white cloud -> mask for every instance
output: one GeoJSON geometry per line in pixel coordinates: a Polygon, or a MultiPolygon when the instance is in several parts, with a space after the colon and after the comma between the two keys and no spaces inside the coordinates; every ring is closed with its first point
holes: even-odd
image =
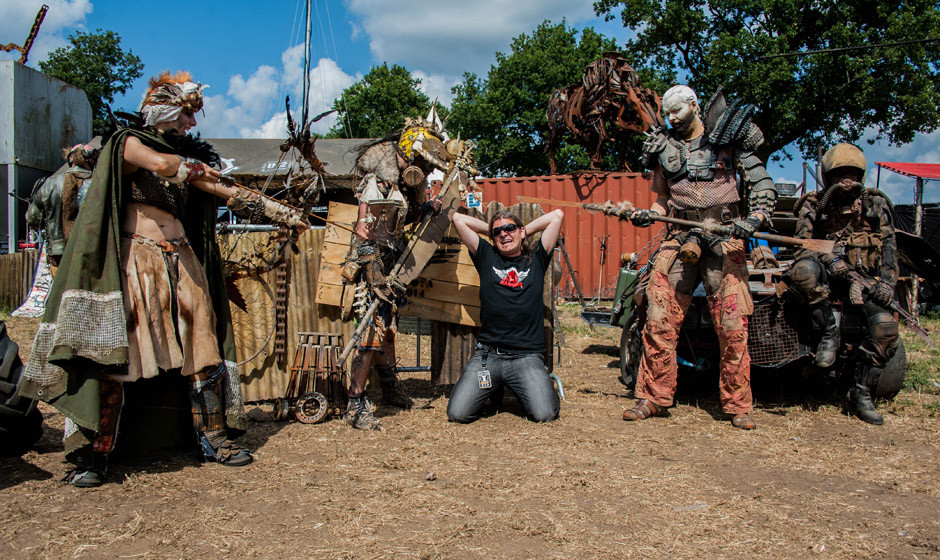
{"type": "Polygon", "coordinates": [[[595,18],[591,3],[566,0],[540,0],[533,2],[513,0],[478,0],[474,2],[457,2],[453,0],[443,0],[436,2],[402,2],[398,0],[347,0],[347,10],[361,18],[361,25],[370,39],[370,49],[377,62],[400,63],[410,68],[419,68],[432,74],[457,75],[466,70],[482,74],[486,73],[497,51],[505,52],[515,36],[532,31],[536,25],[547,19],[557,23],[566,17],[570,24],[595,18]]]}
{"type": "MultiPolygon", "coordinates": [[[[298,120],[302,105],[303,79],[303,45],[289,48],[281,54],[282,65],[280,69],[265,65],[258,67],[248,79],[239,74],[230,78],[228,92],[221,94],[205,97],[205,115],[201,119],[198,129],[205,137],[286,138],[287,130],[286,108],[283,104],[284,95],[290,95],[292,111],[298,120]]],[[[309,114],[312,117],[331,108],[334,101],[343,91],[362,76],[345,73],[334,60],[322,57],[310,71],[309,114]]],[[[335,115],[329,115],[310,127],[315,132],[326,133],[336,121],[335,115]]]]}
{"type": "Polygon", "coordinates": [[[230,78],[227,95],[239,103],[244,109],[248,117],[254,120],[262,118],[272,96],[277,90],[279,86],[277,74],[277,70],[273,66],[262,65],[248,79],[244,79],[240,73],[230,78]]]}
{"type": "MultiPolygon", "coordinates": [[[[0,43],[6,44],[11,42],[21,46],[25,43],[40,7],[46,3],[50,8],[45,16],[29,54],[27,65],[33,67],[46,58],[51,51],[68,45],[67,35],[76,30],[84,30],[85,17],[93,11],[93,4],[88,0],[5,0],[0,3],[0,43]]],[[[17,60],[22,55],[17,51],[0,53],[0,60],[17,60]]]]}
{"type": "Polygon", "coordinates": [[[433,101],[436,97],[442,105],[450,106],[453,96],[451,92],[451,88],[462,82],[462,78],[442,75],[432,75],[419,70],[410,72],[412,77],[420,80],[419,89],[429,97],[433,101]]]}

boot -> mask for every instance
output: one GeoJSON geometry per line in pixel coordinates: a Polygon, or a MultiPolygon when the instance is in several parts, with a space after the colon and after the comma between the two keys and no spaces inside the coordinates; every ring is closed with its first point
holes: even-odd
{"type": "Polygon", "coordinates": [[[814,331],[822,336],[817,348],[814,365],[822,369],[831,368],[835,363],[840,343],[840,336],[839,327],[836,321],[835,315],[829,302],[825,301],[821,304],[812,307],[810,317],[814,331]]]}
{"type": "Polygon", "coordinates": [[[68,454],[65,459],[73,465],[62,480],[68,484],[81,488],[89,488],[98,487],[102,485],[106,476],[107,468],[107,454],[94,452],[92,445],[88,444],[68,454]]]}
{"type": "Polygon", "coordinates": [[[236,467],[248,465],[254,460],[250,452],[228,439],[224,426],[222,400],[219,396],[217,379],[211,379],[207,381],[194,381],[190,394],[194,424],[200,453],[200,459],[205,462],[217,462],[223,465],[236,467]]]}
{"type": "Polygon", "coordinates": [[[414,404],[413,399],[402,390],[398,381],[397,370],[395,366],[376,366],[382,397],[382,404],[399,408],[410,409],[414,404]]]}
{"type": "Polygon", "coordinates": [[[365,395],[356,396],[348,396],[348,405],[342,420],[354,428],[366,431],[378,430],[382,429],[380,420],[374,416],[371,405],[365,395]]]}
{"type": "Polygon", "coordinates": [[[850,388],[847,398],[850,411],[857,415],[864,422],[875,425],[882,425],[884,420],[874,407],[871,396],[871,387],[875,387],[882,369],[869,364],[865,364],[860,367],[856,376],[854,385],[850,388]]]}

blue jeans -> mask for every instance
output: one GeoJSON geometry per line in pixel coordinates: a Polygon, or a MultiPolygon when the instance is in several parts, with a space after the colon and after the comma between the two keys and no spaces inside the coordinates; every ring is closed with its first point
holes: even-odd
{"type": "Polygon", "coordinates": [[[493,348],[487,352],[485,368],[482,363],[483,351],[479,346],[454,387],[449,400],[447,412],[449,421],[467,423],[479,418],[485,402],[491,395],[501,394],[504,385],[513,390],[531,419],[538,422],[550,421],[558,418],[560,410],[560,400],[546,368],[541,354],[498,354],[493,348]],[[491,388],[480,388],[478,372],[485,369],[490,373],[491,388]]]}

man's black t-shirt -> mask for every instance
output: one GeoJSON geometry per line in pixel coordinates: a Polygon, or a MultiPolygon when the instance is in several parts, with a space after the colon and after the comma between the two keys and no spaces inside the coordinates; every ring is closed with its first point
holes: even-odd
{"type": "Polygon", "coordinates": [[[531,353],[540,353],[544,351],[543,297],[544,276],[551,259],[540,241],[530,256],[520,256],[512,258],[503,258],[490,243],[481,240],[472,259],[480,276],[481,326],[479,341],[502,349],[531,353]]]}

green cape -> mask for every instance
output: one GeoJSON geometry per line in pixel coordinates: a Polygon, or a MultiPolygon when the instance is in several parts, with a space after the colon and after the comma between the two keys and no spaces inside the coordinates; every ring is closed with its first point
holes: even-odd
{"type": "MultiPolygon", "coordinates": [[[[128,197],[129,183],[125,183],[122,173],[124,143],[131,134],[146,146],[158,152],[184,155],[163,134],[150,130],[123,128],[116,131],[102,149],[87,194],[77,218],[48,297],[41,325],[34,341],[20,394],[50,403],[81,427],[98,431],[100,415],[99,400],[100,380],[104,374],[128,364],[128,346],[121,279],[120,226],[123,206],[128,197]]],[[[234,334],[225,286],[222,261],[216,241],[217,198],[193,187],[182,223],[193,250],[202,264],[210,287],[210,295],[216,316],[220,351],[229,372],[226,384],[226,420],[230,427],[244,429],[245,420],[236,364],[234,334]]]]}

